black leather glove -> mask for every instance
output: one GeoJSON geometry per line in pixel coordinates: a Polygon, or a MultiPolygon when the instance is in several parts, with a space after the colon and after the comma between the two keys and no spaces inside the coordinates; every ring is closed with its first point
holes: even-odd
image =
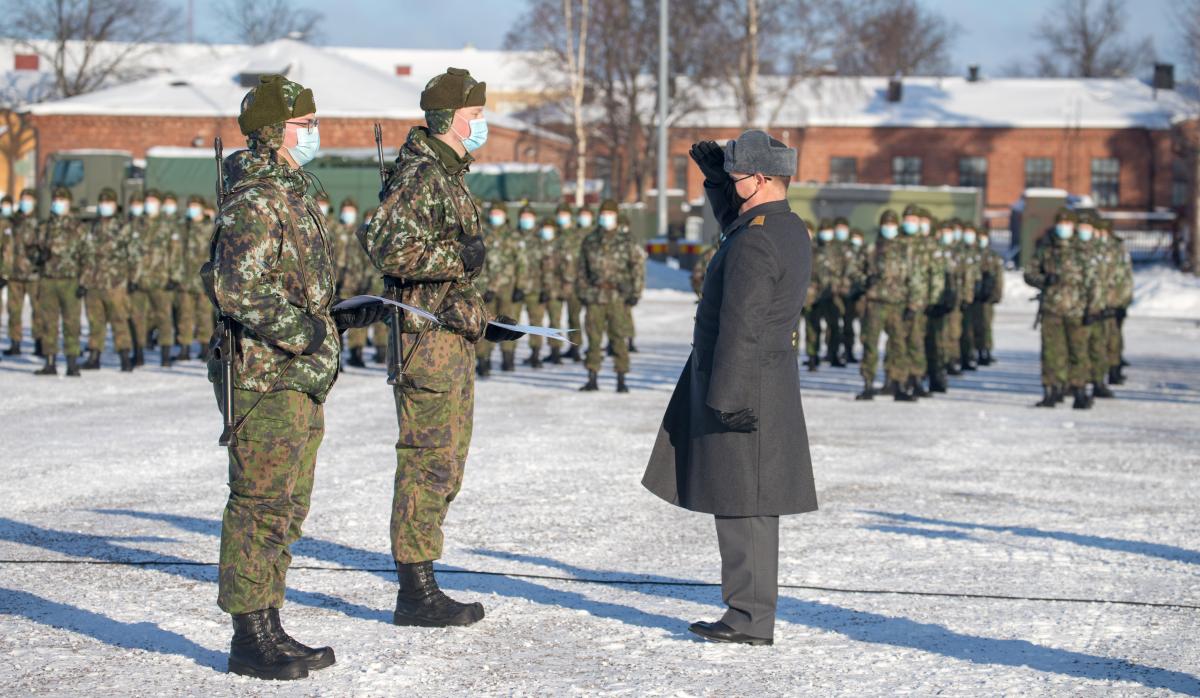
{"type": "Polygon", "coordinates": [[[1088,326],[1092,325],[1099,320],[1099,316],[1096,314],[1088,313],[1084,315],[1083,321],[1083,325],[1088,326]]]}
{"type": "Polygon", "coordinates": [[[368,327],[379,322],[383,322],[390,315],[390,306],[380,301],[373,301],[354,308],[333,311],[332,315],[339,333],[343,332],[349,329],[368,327]]]}
{"type": "Polygon", "coordinates": [[[940,317],[946,315],[949,311],[949,307],[943,304],[937,304],[928,307],[926,310],[926,314],[930,317],[940,317]]]}
{"type": "Polygon", "coordinates": [[[8,282],[6,278],[0,277],[0,289],[2,289],[6,287],[8,282]]]}
{"type": "Polygon", "coordinates": [[[638,305],[639,298],[635,296],[630,296],[625,299],[625,304],[631,307],[638,305]]]}
{"type": "Polygon", "coordinates": [[[912,321],[915,317],[915,311],[910,308],[906,308],[903,313],[902,318],[905,322],[912,321]]]}
{"type": "Polygon", "coordinates": [[[523,290],[519,289],[514,289],[511,300],[515,303],[523,302],[525,298],[525,294],[523,290]]]}
{"type": "Polygon", "coordinates": [[[747,408],[734,412],[724,412],[715,410],[718,421],[729,431],[744,433],[752,433],[758,430],[758,419],[751,408],[747,408]]]}
{"type": "Polygon", "coordinates": [[[949,312],[949,309],[954,307],[958,298],[957,293],[953,290],[946,290],[944,293],[944,299],[942,304],[949,312]]]}
{"type": "Polygon", "coordinates": [[[690,150],[690,155],[705,176],[706,181],[716,184],[724,183],[730,179],[724,168],[724,153],[722,148],[713,140],[695,142],[690,150]]]}
{"type": "MultiPolygon", "coordinates": [[[[484,339],[490,342],[497,343],[509,341],[514,341],[525,335],[525,333],[497,326],[490,323],[485,327],[484,339]]],[[[517,324],[515,320],[507,316],[502,315],[495,318],[496,322],[513,325],[517,324]]]]}
{"type": "Polygon", "coordinates": [[[140,290],[139,284],[133,281],[129,281],[127,284],[127,290],[130,294],[136,292],[140,290]]]}
{"type": "Polygon", "coordinates": [[[870,288],[874,286],[879,282],[881,277],[878,273],[872,273],[867,276],[866,281],[866,288],[870,288]]]}
{"type": "Polygon", "coordinates": [[[496,296],[495,292],[491,290],[488,290],[483,293],[483,299],[485,303],[490,303],[494,301],[496,296]]]}
{"type": "Polygon", "coordinates": [[[467,236],[463,235],[458,238],[461,248],[459,255],[462,261],[464,269],[467,273],[473,273],[482,267],[486,258],[486,247],[481,236],[467,236]]]}
{"type": "Polygon", "coordinates": [[[959,309],[964,312],[965,312],[969,311],[970,305],[969,303],[964,302],[960,304],[959,305],[959,309]]]}
{"type": "Polygon", "coordinates": [[[172,280],[167,283],[164,290],[173,291],[178,290],[179,286],[178,282],[172,280]]]}
{"type": "Polygon", "coordinates": [[[75,297],[81,299],[85,297],[88,293],[88,289],[83,285],[79,285],[75,292],[75,297]]]}
{"type": "Polygon", "coordinates": [[[550,298],[549,292],[545,291],[541,291],[538,298],[538,302],[542,304],[549,302],[550,298]]]}
{"type": "Polygon", "coordinates": [[[833,296],[832,290],[830,288],[826,288],[821,291],[816,300],[817,303],[824,303],[832,300],[833,296]]]}
{"type": "Polygon", "coordinates": [[[1123,321],[1127,314],[1127,307],[1119,307],[1116,311],[1116,318],[1123,321]]]}
{"type": "Polygon", "coordinates": [[[327,329],[325,323],[322,319],[311,316],[306,316],[313,332],[313,338],[305,348],[301,351],[301,355],[308,356],[316,353],[322,346],[327,335],[327,329]]]}
{"type": "Polygon", "coordinates": [[[1048,287],[1056,284],[1059,280],[1059,276],[1055,273],[1051,272],[1044,276],[1044,285],[1048,287]]]}

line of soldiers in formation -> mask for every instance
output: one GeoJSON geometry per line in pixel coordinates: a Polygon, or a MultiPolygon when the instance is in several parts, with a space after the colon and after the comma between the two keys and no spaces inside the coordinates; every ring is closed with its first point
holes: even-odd
{"type": "MultiPolygon", "coordinates": [[[[132,196],[126,211],[119,210],[116,192],[109,187],[99,194],[96,217],[88,223],[73,215],[70,190],[54,190],[48,217],[39,217],[36,191],[25,189],[15,204],[8,196],[0,204],[4,235],[0,238],[0,288],[8,287],[9,356],[20,355],[24,299],[31,299],[35,352],[47,362],[36,374],[56,375],[60,323],[68,376],[80,376],[80,369],[98,369],[109,325],[123,372],[144,364],[146,349],[160,346],[162,367],[191,359],[193,342],[199,342],[198,360],[207,360],[215,313],[204,294],[198,270],[208,258],[214,208],[200,196],[189,197],[182,213],[174,193],[149,190],[132,196]],[[81,303],[88,317],[87,358],[81,363],[81,303]]],[[[520,318],[523,310],[530,323],[570,328],[573,341],[590,340],[586,363],[590,378],[581,390],[598,390],[597,377],[606,353],[614,356],[619,392],[625,392],[630,352],[636,352],[632,311],[644,289],[645,255],[613,201],[602,204],[598,218],[589,210],[560,206],[553,218],[539,218],[530,206],[520,208],[515,226],[508,221],[508,206],[499,202],[488,207],[487,262],[477,284],[494,315],[520,318]],[[613,225],[617,235],[603,235],[613,225]]],[[[336,220],[328,220],[338,296],[384,293],[383,281],[354,235],[360,225],[358,204],[349,196],[338,205],[336,220]]],[[[384,363],[388,334],[382,322],[372,327],[351,329],[346,334],[347,366],[364,367],[366,346],[375,346],[375,363],[384,363]]],[[[564,351],[561,340],[549,340],[548,364],[586,360],[576,344],[564,351]]],[[[478,376],[489,376],[495,346],[485,340],[476,346],[478,376]]],[[[542,337],[530,336],[527,366],[542,368],[542,337]]],[[[515,341],[501,344],[501,371],[515,371],[515,341]]],[[[329,198],[320,194],[315,199],[323,215],[330,217],[329,198]]],[[[362,216],[369,223],[374,208],[362,216]]]]}

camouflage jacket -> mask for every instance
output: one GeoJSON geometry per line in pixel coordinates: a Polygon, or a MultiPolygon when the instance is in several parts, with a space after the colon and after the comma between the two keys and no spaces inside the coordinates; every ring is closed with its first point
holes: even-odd
{"type": "Polygon", "coordinates": [[[139,281],[142,257],[144,253],[144,242],[148,226],[146,217],[130,217],[124,223],[120,235],[126,242],[127,270],[127,280],[134,283],[139,281]]]}
{"type": "Polygon", "coordinates": [[[543,284],[544,289],[548,291],[552,300],[564,301],[569,299],[574,294],[575,278],[574,274],[578,272],[575,260],[575,253],[570,249],[569,242],[557,236],[552,242],[544,243],[544,250],[542,270],[544,279],[543,284]]]}
{"type": "Polygon", "coordinates": [[[11,237],[5,251],[5,263],[6,279],[20,281],[32,281],[38,278],[36,260],[39,225],[36,217],[16,215],[12,221],[11,237]]]}
{"type": "Polygon", "coordinates": [[[644,258],[632,239],[616,231],[605,231],[598,227],[584,239],[580,251],[578,275],[576,281],[576,293],[587,304],[606,304],[622,302],[629,298],[640,296],[644,282],[644,274],[639,274],[638,270],[644,263],[644,258]]]}
{"type": "Polygon", "coordinates": [[[990,287],[991,292],[987,298],[976,298],[975,302],[998,303],[1003,299],[1005,278],[1003,257],[991,248],[982,251],[982,257],[980,267],[980,279],[987,278],[985,286],[990,287]]]}
{"type": "MultiPolygon", "coordinates": [[[[432,137],[423,126],[411,130],[386,183],[380,206],[369,225],[359,230],[358,237],[376,269],[400,282],[400,300],[438,315],[445,329],[463,336],[473,343],[481,338],[489,318],[481,296],[473,283],[478,273],[466,273],[460,255],[460,236],[481,236],[480,215],[463,178],[472,160],[469,155],[449,167],[430,142],[432,137]]],[[[427,322],[406,313],[403,331],[410,334],[421,331],[427,322]]]]}
{"type": "Polygon", "coordinates": [[[201,220],[199,221],[187,221],[182,226],[183,232],[177,269],[177,278],[183,290],[194,293],[204,293],[204,288],[199,269],[209,260],[213,227],[212,221],[201,220]]]}
{"type": "Polygon", "coordinates": [[[823,243],[818,243],[814,249],[813,270],[813,278],[818,296],[827,290],[836,297],[844,297],[850,294],[853,286],[854,266],[854,254],[849,244],[834,240],[823,243]]]}
{"type": "Polygon", "coordinates": [[[691,273],[691,285],[694,292],[698,297],[702,297],[703,284],[707,274],[707,269],[712,260],[715,256],[717,249],[717,245],[712,245],[706,249],[704,253],[699,257],[693,266],[691,273]]]}
{"type": "Polygon", "coordinates": [[[78,219],[70,215],[52,216],[41,224],[37,244],[41,260],[39,276],[45,279],[69,279],[78,281],[87,263],[88,254],[87,237],[87,229],[78,219]]]}
{"type": "Polygon", "coordinates": [[[7,279],[10,275],[10,267],[9,250],[13,243],[13,230],[15,223],[15,219],[11,218],[0,218],[0,279],[7,279]]]}
{"type": "Polygon", "coordinates": [[[951,245],[936,244],[932,252],[931,281],[936,277],[940,279],[941,291],[936,294],[931,294],[930,301],[931,305],[942,305],[949,309],[956,308],[958,303],[963,302],[963,290],[960,283],[959,273],[961,268],[958,251],[951,245]]]}
{"type": "Polygon", "coordinates": [[[939,273],[939,268],[935,268],[934,254],[937,243],[931,236],[914,236],[907,239],[907,243],[912,247],[914,264],[912,273],[914,282],[913,291],[911,298],[915,306],[919,310],[937,302],[940,298],[944,284],[944,274],[939,273]]]}
{"type": "Polygon", "coordinates": [[[976,298],[977,293],[982,290],[981,286],[983,267],[983,252],[975,245],[962,244],[956,245],[959,268],[959,281],[961,290],[959,294],[960,302],[972,303],[984,300],[976,298]]]}
{"type": "Polygon", "coordinates": [[[328,229],[332,251],[332,259],[336,296],[344,298],[358,295],[358,279],[364,266],[369,266],[364,253],[354,254],[354,248],[360,247],[355,234],[357,226],[334,221],[328,229]]]}
{"type": "Polygon", "coordinates": [[[1108,299],[1110,308],[1126,308],[1133,302],[1133,269],[1130,255],[1124,246],[1121,240],[1111,236],[1106,243],[1111,247],[1111,255],[1116,267],[1114,275],[1112,292],[1108,299]]]}
{"type": "MultiPolygon", "coordinates": [[[[560,246],[570,257],[565,259],[567,267],[564,271],[564,275],[573,280],[578,278],[579,258],[583,240],[590,231],[581,228],[573,224],[570,228],[561,229],[557,240],[560,246]]],[[[576,293],[576,288],[573,281],[572,286],[567,291],[569,296],[574,297],[576,293]]]]}
{"type": "Polygon", "coordinates": [[[621,231],[625,244],[629,246],[632,257],[633,269],[632,268],[633,297],[640,299],[644,292],[646,272],[647,253],[645,247],[634,238],[629,228],[625,227],[621,231]]]}
{"type": "Polygon", "coordinates": [[[522,251],[517,244],[512,229],[505,224],[498,227],[490,228],[486,234],[487,254],[484,268],[476,284],[481,292],[490,291],[508,302],[513,292],[527,272],[522,251]]]}
{"type": "Polygon", "coordinates": [[[1077,240],[1060,240],[1051,234],[1038,245],[1024,276],[1026,283],[1042,291],[1041,312],[1053,315],[1082,319],[1085,314],[1100,309],[1098,287],[1094,279],[1094,269],[1087,263],[1086,252],[1077,240]],[[1053,273],[1058,277],[1054,284],[1047,284],[1047,277],[1053,273]]]}
{"type": "MultiPolygon", "coordinates": [[[[340,353],[339,334],[329,312],[334,293],[332,260],[320,212],[307,192],[308,182],[302,173],[257,151],[243,150],[228,157],[224,166],[230,185],[217,219],[212,261],[214,290],[220,311],[240,324],[235,387],[257,392],[292,390],[306,393],[323,402],[337,377],[340,353]],[[325,339],[314,349],[314,320],[325,324],[325,339]]],[[[209,366],[212,381],[219,375],[219,366],[214,360],[209,366]]]]}
{"type": "Polygon", "coordinates": [[[178,259],[181,253],[181,237],[173,220],[163,215],[152,217],[146,217],[142,231],[139,237],[139,261],[136,281],[143,290],[164,290],[170,281],[178,281],[178,259]]]}
{"type": "Polygon", "coordinates": [[[91,224],[87,240],[89,252],[87,263],[81,278],[81,284],[89,289],[102,290],[122,289],[126,286],[130,265],[129,251],[130,247],[128,239],[125,235],[127,227],[116,217],[96,218],[91,224]]]}
{"type": "Polygon", "coordinates": [[[529,302],[537,303],[537,297],[543,289],[546,280],[542,271],[545,244],[537,237],[535,232],[514,230],[513,234],[521,265],[526,272],[518,277],[517,287],[524,292],[529,302]]]}
{"type": "Polygon", "coordinates": [[[867,296],[868,300],[896,304],[903,304],[906,308],[916,311],[921,309],[913,300],[915,282],[917,275],[913,273],[913,249],[908,240],[899,238],[891,240],[881,238],[875,243],[873,252],[868,259],[868,287],[867,296]]]}

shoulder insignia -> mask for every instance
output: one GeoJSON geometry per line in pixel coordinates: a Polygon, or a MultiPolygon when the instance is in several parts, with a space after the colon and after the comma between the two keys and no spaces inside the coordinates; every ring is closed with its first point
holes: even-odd
{"type": "Polygon", "coordinates": [[[765,215],[759,215],[754,217],[749,224],[750,227],[759,227],[765,225],[765,215]]]}

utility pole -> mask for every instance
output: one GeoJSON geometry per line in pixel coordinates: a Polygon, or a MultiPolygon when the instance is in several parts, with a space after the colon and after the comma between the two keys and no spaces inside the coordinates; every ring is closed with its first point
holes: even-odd
{"type": "Polygon", "coordinates": [[[669,0],[660,0],[659,32],[658,119],[657,211],[658,215],[658,235],[663,236],[667,235],[668,219],[667,183],[668,163],[667,121],[668,105],[668,6],[669,0]]]}

